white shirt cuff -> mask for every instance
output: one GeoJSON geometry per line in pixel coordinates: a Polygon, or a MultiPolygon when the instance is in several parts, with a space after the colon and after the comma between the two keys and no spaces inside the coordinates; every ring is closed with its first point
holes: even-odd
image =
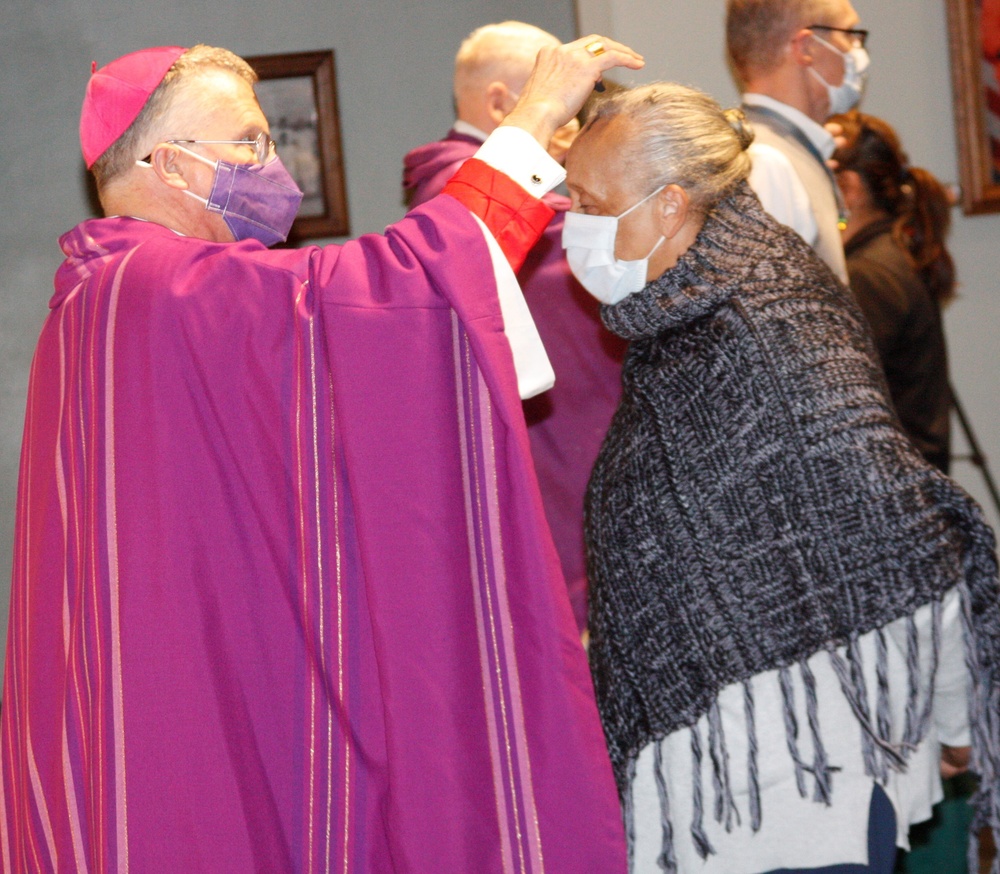
{"type": "Polygon", "coordinates": [[[532,196],[540,198],[565,180],[566,173],[562,166],[552,158],[531,134],[519,127],[508,125],[499,127],[492,132],[474,156],[508,176],[532,196]]]}

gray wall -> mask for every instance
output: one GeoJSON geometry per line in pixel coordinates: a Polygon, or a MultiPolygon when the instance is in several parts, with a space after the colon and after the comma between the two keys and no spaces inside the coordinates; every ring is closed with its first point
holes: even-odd
{"type": "Polygon", "coordinates": [[[336,55],[339,98],[352,232],[378,232],[401,215],[400,181],[402,157],[409,148],[444,135],[452,120],[450,86],[453,57],[461,38],[480,24],[512,18],[531,21],[567,40],[575,36],[573,0],[418,0],[336,0],[324,3],[308,0],[260,3],[249,0],[162,0],[154,6],[122,0],[4,0],[0,7],[0,217],[0,471],[0,660],[5,649],[16,481],[25,392],[31,355],[52,289],[52,275],[60,260],[57,237],[91,214],[77,132],[79,110],[92,59],[102,65],[122,54],[149,45],[210,43],[247,55],[334,48],[336,55]]]}
{"type": "MultiPolygon", "coordinates": [[[[896,127],[914,165],[925,167],[946,183],[958,183],[945,5],[941,0],[852,0],[864,27],[868,28],[872,71],[862,109],[885,118],[896,127]]],[[[956,208],[950,247],[959,269],[959,299],[946,310],[946,327],[954,386],[985,454],[991,459],[994,478],[1000,478],[1000,408],[997,403],[1000,366],[1000,214],[966,217],[956,208]]],[[[688,0],[577,0],[580,29],[610,32],[646,56],[647,68],[628,79],[635,82],[668,79],[703,88],[727,106],[738,102],[738,93],[726,69],[724,46],[724,3],[720,0],[698,3],[688,0]]],[[[977,468],[965,460],[953,464],[953,476],[982,503],[995,529],[1000,523],[977,468]]],[[[955,453],[965,453],[968,448],[954,422],[955,453]]]]}

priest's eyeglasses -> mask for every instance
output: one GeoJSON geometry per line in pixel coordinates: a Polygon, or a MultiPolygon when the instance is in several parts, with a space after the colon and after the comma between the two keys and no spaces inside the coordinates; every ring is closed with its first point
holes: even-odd
{"type": "Polygon", "coordinates": [[[817,24],[809,25],[807,29],[812,30],[818,29],[837,32],[846,34],[850,40],[853,47],[864,48],[870,31],[863,29],[855,29],[843,28],[817,24]]]}
{"type": "Polygon", "coordinates": [[[171,139],[167,141],[171,144],[223,144],[248,145],[254,147],[257,163],[265,164],[277,146],[267,133],[262,131],[254,139],[232,140],[211,140],[189,139],[171,139]]]}

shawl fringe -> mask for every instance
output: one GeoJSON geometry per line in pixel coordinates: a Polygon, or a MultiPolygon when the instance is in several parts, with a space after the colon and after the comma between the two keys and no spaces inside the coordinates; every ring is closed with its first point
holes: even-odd
{"type": "MultiPolygon", "coordinates": [[[[881,785],[886,785],[890,771],[905,772],[910,754],[925,739],[931,722],[935,689],[934,677],[940,660],[943,615],[940,601],[932,602],[932,649],[926,678],[922,677],[916,626],[912,616],[907,621],[907,694],[903,740],[892,744],[893,723],[889,703],[888,650],[884,628],[875,630],[877,705],[873,720],[864,679],[864,661],[856,638],[847,645],[845,658],[832,646],[827,653],[843,694],[860,726],[865,772],[881,785]],[[921,679],[926,679],[926,692],[921,694],[921,679]]],[[[973,731],[972,770],[979,775],[979,788],[973,799],[975,814],[968,850],[970,870],[978,869],[979,831],[988,826],[1000,838],[1000,685],[981,681],[993,673],[983,669],[968,585],[958,586],[960,596],[966,661],[970,677],[969,716],[973,731]]],[[[797,666],[806,694],[806,707],[814,755],[813,765],[805,765],[799,752],[792,667],[778,670],[788,753],[793,765],[800,797],[807,797],[806,772],[814,777],[814,802],[830,805],[833,793],[833,775],[839,768],[830,765],[822,739],[816,699],[815,675],[804,660],[797,666]]],[[[717,701],[706,714],[714,800],[714,818],[728,830],[742,822],[731,788],[729,756],[717,701]]],[[[704,829],[704,801],[702,781],[703,748],[699,724],[690,726],[692,761],[692,821],[690,835],[697,853],[703,860],[716,852],[704,829]]],[[[653,741],[654,778],[659,799],[662,843],[657,865],[668,874],[677,874],[678,868],[668,789],[663,773],[663,737],[653,741]]],[[[762,821],[754,699],[752,681],[742,683],[747,734],[748,806],[750,828],[757,833],[762,821]]],[[[630,857],[634,854],[635,828],[632,789],[637,759],[629,760],[629,785],[626,795],[626,817],[630,857]]],[[[994,860],[990,874],[1000,874],[1000,862],[994,860]]]]}

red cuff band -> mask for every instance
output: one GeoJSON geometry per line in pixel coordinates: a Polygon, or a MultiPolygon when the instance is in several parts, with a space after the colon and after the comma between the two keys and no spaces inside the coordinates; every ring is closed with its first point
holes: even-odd
{"type": "Polygon", "coordinates": [[[500,246],[512,268],[517,271],[555,213],[541,200],[532,196],[510,178],[481,160],[471,158],[464,163],[444,188],[442,192],[455,198],[483,221],[500,246]]]}

